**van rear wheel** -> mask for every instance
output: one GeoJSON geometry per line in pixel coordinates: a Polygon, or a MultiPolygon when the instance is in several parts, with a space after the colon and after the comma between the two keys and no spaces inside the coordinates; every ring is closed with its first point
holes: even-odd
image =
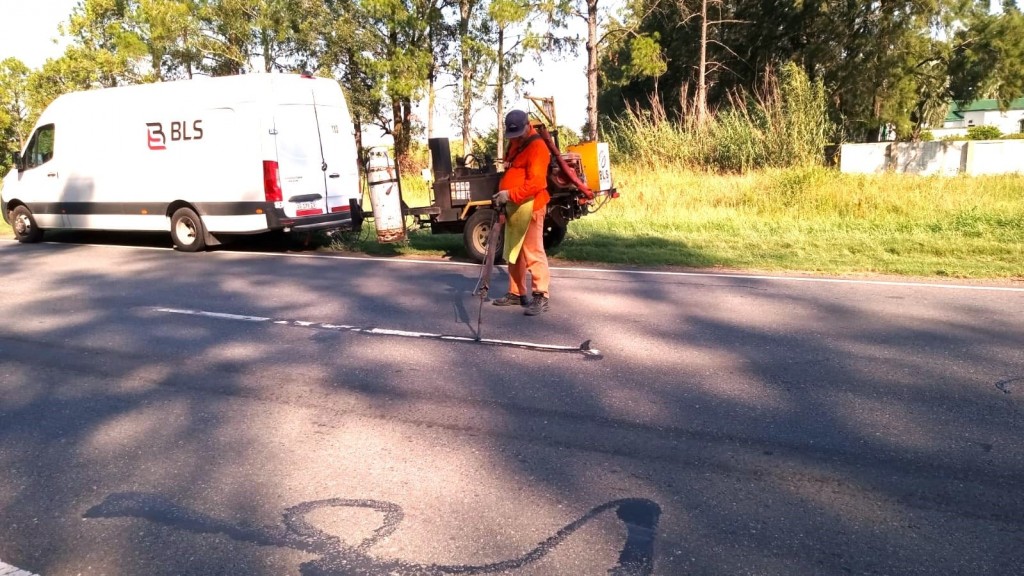
{"type": "Polygon", "coordinates": [[[195,252],[203,250],[206,246],[205,237],[205,230],[201,219],[196,212],[189,208],[181,208],[174,212],[171,221],[171,237],[176,249],[186,252],[195,252]]]}
{"type": "Polygon", "coordinates": [[[24,206],[18,206],[9,212],[9,217],[15,237],[20,243],[34,243],[40,241],[43,235],[43,231],[38,227],[34,218],[30,210],[24,206]]]}

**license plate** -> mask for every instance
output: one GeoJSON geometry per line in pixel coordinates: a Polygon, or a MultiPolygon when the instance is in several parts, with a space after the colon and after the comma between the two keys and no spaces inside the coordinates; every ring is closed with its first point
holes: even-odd
{"type": "Polygon", "coordinates": [[[296,204],[296,210],[300,211],[304,211],[318,209],[317,202],[300,202],[296,204]]]}

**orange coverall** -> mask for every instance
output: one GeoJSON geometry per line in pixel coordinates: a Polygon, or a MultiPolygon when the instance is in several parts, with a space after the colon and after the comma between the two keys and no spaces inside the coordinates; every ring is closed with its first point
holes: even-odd
{"type": "Polygon", "coordinates": [[[526,275],[529,270],[532,277],[532,292],[548,296],[550,276],[547,259],[543,244],[543,231],[546,208],[550,198],[547,188],[547,177],[550,158],[550,153],[546,144],[541,138],[536,138],[520,151],[521,144],[538,131],[530,125],[524,135],[511,140],[506,158],[512,158],[501,180],[499,190],[508,190],[510,201],[519,204],[533,199],[533,212],[520,254],[515,263],[509,263],[510,293],[521,296],[527,294],[526,275]]]}

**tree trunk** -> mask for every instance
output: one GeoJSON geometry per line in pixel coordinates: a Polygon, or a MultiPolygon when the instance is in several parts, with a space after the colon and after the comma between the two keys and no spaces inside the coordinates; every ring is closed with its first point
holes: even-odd
{"type": "Polygon", "coordinates": [[[434,138],[434,119],[436,104],[436,88],[435,84],[436,80],[436,57],[432,52],[430,70],[428,78],[428,91],[427,114],[427,134],[428,138],[434,138]]]}
{"type": "Polygon", "coordinates": [[[587,98],[587,138],[592,141],[598,141],[598,106],[597,102],[598,82],[598,0],[587,0],[588,39],[586,44],[588,65],[587,70],[588,91],[587,98]]]}
{"type": "Polygon", "coordinates": [[[359,173],[361,174],[364,168],[363,163],[365,159],[364,156],[362,122],[358,117],[353,117],[354,125],[354,137],[357,153],[357,161],[359,173]]]}
{"type": "Polygon", "coordinates": [[[497,118],[497,148],[496,155],[499,160],[503,160],[505,155],[504,150],[504,90],[505,80],[504,39],[504,27],[500,26],[498,30],[498,70],[496,92],[497,118]]]}
{"type": "Polygon", "coordinates": [[[696,117],[697,126],[704,126],[707,119],[707,83],[706,79],[707,67],[707,8],[708,0],[702,0],[701,9],[701,35],[697,91],[695,95],[694,110],[696,117]]]}
{"type": "Polygon", "coordinates": [[[400,99],[396,98],[392,98],[392,104],[393,126],[391,130],[394,146],[395,159],[397,163],[404,153],[406,149],[403,145],[405,138],[406,131],[404,121],[404,116],[402,112],[402,107],[400,99]]]}
{"type": "Polygon", "coordinates": [[[436,104],[436,94],[435,79],[432,73],[429,79],[428,92],[427,128],[427,134],[428,138],[434,138],[434,119],[436,104]]]}
{"type": "Polygon", "coordinates": [[[260,34],[263,53],[264,67],[264,72],[269,73],[271,72],[273,66],[272,49],[271,45],[270,32],[266,30],[262,30],[260,34]]]}
{"type": "Polygon", "coordinates": [[[401,166],[406,165],[408,157],[411,141],[411,136],[410,129],[411,123],[412,105],[411,100],[406,99],[392,98],[392,107],[394,126],[392,130],[392,135],[394,142],[395,157],[396,165],[401,166]]]}
{"type": "Polygon", "coordinates": [[[461,69],[461,113],[463,156],[472,153],[471,122],[472,87],[472,70],[468,54],[469,44],[468,39],[471,13],[472,9],[472,0],[460,0],[460,20],[459,24],[461,69]]]}

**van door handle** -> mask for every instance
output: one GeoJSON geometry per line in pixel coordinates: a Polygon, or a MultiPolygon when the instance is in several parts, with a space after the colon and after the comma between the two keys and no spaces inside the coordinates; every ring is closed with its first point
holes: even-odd
{"type": "Polygon", "coordinates": [[[47,173],[48,178],[49,177],[54,178],[58,177],[58,173],[56,172],[51,172],[47,173]]]}
{"type": "Polygon", "coordinates": [[[340,176],[341,175],[337,173],[333,173],[329,175],[329,178],[339,178],[340,176]]]}

